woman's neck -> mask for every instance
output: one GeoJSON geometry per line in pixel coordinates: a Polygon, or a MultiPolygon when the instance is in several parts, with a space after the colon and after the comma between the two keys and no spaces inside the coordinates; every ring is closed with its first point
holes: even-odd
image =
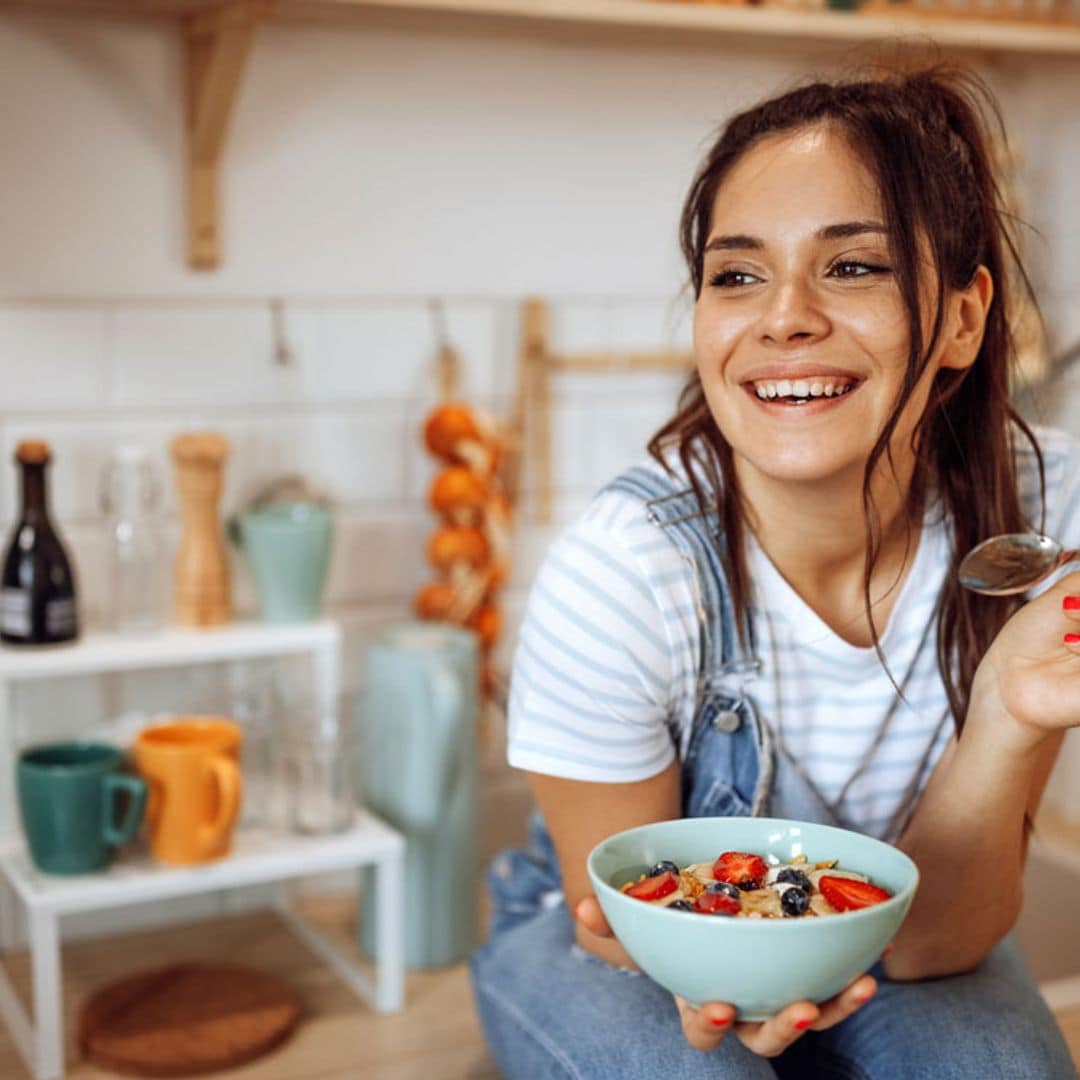
{"type": "MultiPolygon", "coordinates": [[[[867,543],[862,497],[862,479],[804,484],[777,483],[768,478],[740,473],[740,483],[748,524],[762,550],[793,589],[840,637],[857,646],[871,646],[873,637],[865,609],[864,583],[867,543]]],[[[882,539],[870,581],[871,608],[878,636],[883,632],[917,550],[922,517],[918,515],[910,528],[905,508],[912,482],[902,484],[890,475],[887,482],[876,483],[874,493],[882,539]]]]}

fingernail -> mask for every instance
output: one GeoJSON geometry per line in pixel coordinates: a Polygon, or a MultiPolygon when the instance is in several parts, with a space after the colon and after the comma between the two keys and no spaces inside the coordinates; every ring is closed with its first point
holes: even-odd
{"type": "Polygon", "coordinates": [[[1080,595],[1066,595],[1063,600],[1062,606],[1064,610],[1069,611],[1080,610],[1080,595]]]}
{"type": "Polygon", "coordinates": [[[805,1019],[805,1018],[795,1022],[794,1026],[796,1029],[801,1031],[809,1028],[813,1022],[811,1019],[805,1019]]]}
{"type": "Polygon", "coordinates": [[[876,990],[873,990],[857,996],[856,1000],[859,1004],[863,1004],[869,1001],[875,996],[876,990]]]}
{"type": "Polygon", "coordinates": [[[1064,643],[1068,645],[1075,645],[1080,644],[1080,633],[1066,633],[1063,638],[1064,643]]]}
{"type": "Polygon", "coordinates": [[[711,1017],[710,1020],[713,1026],[720,1027],[726,1027],[731,1021],[727,1018],[723,1018],[711,1017]]]}

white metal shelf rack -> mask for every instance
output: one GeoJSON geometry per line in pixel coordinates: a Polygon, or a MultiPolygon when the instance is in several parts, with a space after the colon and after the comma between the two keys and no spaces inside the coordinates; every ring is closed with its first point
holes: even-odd
{"type": "Polygon", "coordinates": [[[403,1004],[404,974],[403,873],[404,841],[401,835],[369,812],[359,811],[350,829],[334,835],[303,837],[291,833],[257,829],[238,829],[230,856],[211,864],[183,868],[162,866],[146,855],[121,857],[105,872],[68,877],[40,874],[29,860],[17,827],[11,694],[14,683],[83,674],[95,674],[279,656],[310,654],[314,667],[315,690],[320,706],[335,707],[340,683],[341,630],[334,621],[326,620],[283,626],[245,622],[208,630],[170,629],[138,637],[91,633],[73,645],[44,649],[0,648],[0,940],[5,947],[13,943],[16,908],[22,908],[28,925],[33,983],[33,1018],[26,1012],[0,963],[0,1012],[21,1052],[39,1080],[55,1080],[64,1074],[64,1046],[61,995],[61,919],[68,915],[257,884],[276,883],[275,906],[288,926],[355,991],[378,1011],[397,1011],[403,1004]],[[372,865],[375,869],[377,959],[374,978],[330,943],[289,904],[288,882],[306,875],[372,865]]]}

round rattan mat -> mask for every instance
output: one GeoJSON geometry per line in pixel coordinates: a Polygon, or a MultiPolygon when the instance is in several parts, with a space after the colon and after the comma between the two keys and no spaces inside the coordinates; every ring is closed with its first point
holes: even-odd
{"type": "Polygon", "coordinates": [[[242,966],[182,964],[140,973],[114,982],[96,992],[83,1006],[78,1024],[78,1042],[83,1058],[105,1068],[140,1077],[190,1076],[235,1066],[265,1054],[289,1036],[299,1020],[300,1008],[296,994],[279,978],[242,966]]]}

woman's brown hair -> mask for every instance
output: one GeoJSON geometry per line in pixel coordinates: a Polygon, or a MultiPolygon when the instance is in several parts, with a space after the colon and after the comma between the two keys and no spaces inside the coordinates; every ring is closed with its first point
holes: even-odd
{"type": "MultiPolygon", "coordinates": [[[[881,541],[871,491],[871,476],[888,451],[897,423],[941,332],[943,303],[948,291],[968,286],[980,264],[988,269],[996,287],[977,360],[968,370],[940,369],[914,436],[917,459],[908,519],[909,536],[924,494],[935,491],[951,524],[954,548],[939,603],[937,656],[957,730],[962,727],[975,671],[980,659],[1017,603],[973,594],[959,586],[955,569],[966,550],[992,534],[1028,530],[1017,488],[1014,440],[1024,437],[1033,448],[1044,488],[1042,459],[1035,437],[1012,405],[1008,375],[1016,353],[1008,324],[1010,261],[1029,294],[1031,290],[1014,243],[994,175],[989,144],[991,121],[1004,140],[1000,111],[988,89],[973,73],[936,68],[910,74],[803,86],[736,115],[721,132],[694,179],[681,212],[680,240],[695,298],[703,288],[703,263],[716,193],[734,164],[763,138],[822,124],[843,134],[875,177],[880,195],[895,276],[907,315],[909,346],[907,368],[897,401],[867,460],[862,497],[867,544],[863,596],[874,645],[881,652],[870,604],[870,577],[881,541]],[[936,270],[937,292],[928,334],[924,335],[922,305],[925,293],[919,265],[921,243],[927,243],[936,270]]],[[[704,512],[718,514],[733,599],[741,626],[748,599],[743,510],[731,449],[713,421],[696,371],[681,394],[676,415],[650,440],[649,451],[663,464],[674,447],[704,512]]]]}

